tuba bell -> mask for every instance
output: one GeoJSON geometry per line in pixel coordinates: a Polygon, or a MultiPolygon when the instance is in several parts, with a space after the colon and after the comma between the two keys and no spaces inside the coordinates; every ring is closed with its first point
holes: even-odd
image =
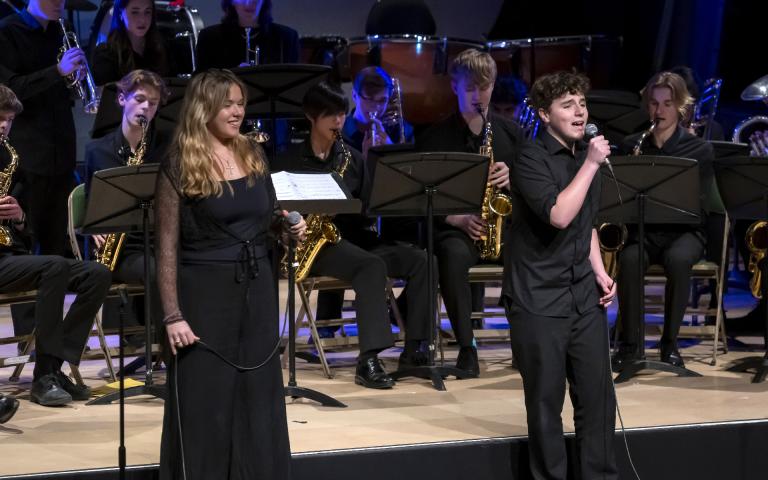
{"type": "Polygon", "coordinates": [[[612,278],[616,278],[618,271],[618,254],[626,243],[628,236],[628,231],[626,226],[622,224],[608,223],[603,223],[597,228],[598,241],[601,252],[603,262],[607,274],[612,278]]]}
{"type": "Polygon", "coordinates": [[[732,133],[732,141],[735,143],[742,143],[750,145],[750,156],[768,156],[768,151],[763,151],[753,142],[749,139],[753,134],[759,131],[768,131],[768,116],[757,115],[757,116],[748,117],[737,124],[732,133]]]}
{"type": "Polygon", "coordinates": [[[768,221],[763,220],[759,220],[750,225],[746,234],[746,242],[750,253],[750,257],[748,265],[748,270],[752,275],[750,282],[750,289],[753,296],[758,299],[762,299],[763,293],[761,288],[762,278],[761,263],[765,261],[766,252],[768,251],[768,221]]]}

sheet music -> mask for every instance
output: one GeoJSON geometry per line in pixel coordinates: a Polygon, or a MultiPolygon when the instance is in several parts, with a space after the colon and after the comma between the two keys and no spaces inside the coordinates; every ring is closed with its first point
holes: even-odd
{"type": "Polygon", "coordinates": [[[271,174],[278,201],[289,200],[336,200],[334,199],[346,200],[347,196],[330,173],[321,174],[311,173],[293,173],[284,171],[271,174]]]}

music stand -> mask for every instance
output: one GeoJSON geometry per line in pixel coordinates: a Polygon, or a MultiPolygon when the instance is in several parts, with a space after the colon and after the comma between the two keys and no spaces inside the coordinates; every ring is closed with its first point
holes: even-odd
{"type": "MultiPolygon", "coordinates": [[[[130,397],[141,395],[147,395],[165,399],[165,387],[153,385],[153,379],[151,339],[152,327],[150,308],[151,303],[150,274],[150,259],[151,253],[149,235],[154,223],[152,212],[156,178],[159,171],[159,164],[144,164],[142,165],[117,167],[99,171],[94,174],[91,185],[85,217],[80,233],[92,235],[120,232],[142,232],[144,239],[144,283],[145,287],[144,300],[145,332],[147,343],[145,350],[146,373],[144,385],[122,390],[123,368],[121,364],[121,387],[119,391],[95,399],[88,403],[94,405],[108,404],[117,399],[123,400],[123,396],[130,397]]],[[[120,358],[122,364],[122,337],[120,345],[121,351],[120,358]]]]}
{"type": "MultiPolygon", "coordinates": [[[[289,339],[289,382],[284,388],[285,396],[293,398],[306,398],[317,402],[324,406],[346,408],[347,405],[323,393],[307,388],[298,386],[296,379],[296,333],[295,310],[295,282],[297,265],[295,259],[295,242],[291,241],[288,246],[288,305],[289,339]]],[[[347,196],[347,200],[279,200],[281,209],[300,211],[303,215],[310,214],[322,214],[331,215],[348,213],[355,214],[361,212],[361,202],[353,198],[340,176],[335,172],[329,173],[347,196]]]]}
{"type": "Polygon", "coordinates": [[[638,271],[638,282],[640,313],[638,339],[641,359],[625,363],[619,368],[615,383],[625,382],[643,370],[664,371],[690,377],[702,375],[687,369],[663,362],[646,360],[644,351],[645,323],[645,270],[642,266],[645,258],[645,224],[682,224],[697,225],[702,223],[701,210],[699,169],[696,161],[691,159],[659,156],[621,156],[610,158],[623,202],[619,198],[608,171],[602,168],[603,184],[599,217],[601,222],[637,224],[640,267],[638,271]]]}
{"type": "Polygon", "coordinates": [[[268,118],[271,122],[271,155],[273,159],[277,157],[277,142],[275,121],[279,119],[304,118],[302,104],[304,96],[310,88],[324,79],[331,73],[331,67],[322,65],[286,64],[272,64],[231,69],[246,86],[248,99],[245,111],[246,118],[268,118]]]}
{"type": "MultiPolygon", "coordinates": [[[[714,165],[716,179],[721,196],[729,216],[733,219],[753,220],[758,219],[768,219],[768,165],[763,158],[743,156],[715,160],[714,165]]],[[[765,380],[768,373],[768,351],[763,357],[751,357],[737,361],[728,371],[743,372],[753,369],[757,370],[751,383],[759,383],[765,380]]],[[[766,288],[766,279],[763,277],[762,288],[763,299],[768,298],[768,292],[766,288]]],[[[765,328],[764,335],[768,343],[768,309],[766,309],[765,328]]],[[[765,265],[758,265],[757,268],[762,268],[765,273],[765,265]]]]}
{"type": "Polygon", "coordinates": [[[480,212],[488,176],[489,160],[487,156],[470,153],[440,152],[435,153],[414,153],[378,158],[372,176],[372,185],[367,214],[371,216],[417,216],[426,217],[427,230],[428,288],[429,321],[433,323],[429,337],[429,364],[397,371],[389,375],[396,380],[406,377],[414,377],[430,379],[435,390],[445,391],[444,377],[452,375],[459,379],[469,378],[469,373],[454,367],[435,366],[436,341],[439,324],[436,308],[436,281],[434,277],[433,215],[471,214],[480,212]]]}

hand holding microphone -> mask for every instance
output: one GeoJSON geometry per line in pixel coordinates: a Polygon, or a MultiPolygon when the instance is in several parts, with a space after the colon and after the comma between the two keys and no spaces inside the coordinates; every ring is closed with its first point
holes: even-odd
{"type": "MultiPolygon", "coordinates": [[[[291,240],[299,242],[303,241],[305,237],[307,225],[304,219],[299,212],[295,211],[290,212],[283,210],[282,214],[285,220],[283,225],[284,235],[290,238],[291,240]]],[[[287,241],[287,238],[283,239],[287,241]]]]}
{"type": "Polygon", "coordinates": [[[599,166],[605,164],[610,167],[610,162],[607,157],[611,154],[610,145],[609,141],[603,136],[598,134],[598,129],[594,124],[588,123],[585,128],[585,140],[589,139],[589,144],[587,156],[587,161],[593,162],[599,166]]]}

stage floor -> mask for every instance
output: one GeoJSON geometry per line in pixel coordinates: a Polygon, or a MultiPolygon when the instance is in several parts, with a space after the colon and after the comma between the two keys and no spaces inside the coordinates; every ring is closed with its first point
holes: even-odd
{"type": "MultiPolygon", "coordinates": [[[[500,437],[525,436],[526,428],[521,379],[512,367],[509,347],[499,345],[481,347],[482,376],[478,379],[447,382],[448,392],[436,392],[424,381],[411,379],[399,383],[390,391],[375,391],[356,386],[353,381],[354,371],[351,366],[336,367],[333,380],[323,378],[319,366],[299,362],[298,384],[328,394],[347,404],[345,409],[321,407],[306,401],[289,402],[287,409],[292,449],[295,453],[500,437]]],[[[18,396],[22,404],[15,417],[0,428],[0,475],[60,471],[116,466],[117,461],[118,429],[118,406],[85,406],[82,401],[62,408],[47,408],[29,403],[29,367],[18,385],[2,383],[0,391],[18,396]]],[[[768,418],[768,383],[752,384],[750,375],[725,372],[721,365],[746,355],[743,351],[722,356],[718,367],[709,367],[706,344],[684,350],[689,367],[705,375],[698,378],[678,378],[663,374],[644,375],[616,388],[626,428],[758,419],[768,418]]],[[[126,441],[129,465],[158,463],[163,401],[140,397],[128,399],[126,441]]],[[[89,385],[98,386],[103,382],[96,377],[104,364],[90,360],[81,369],[89,385]]],[[[566,431],[572,431],[572,411],[568,399],[563,414],[566,431]]],[[[388,367],[394,368],[397,354],[394,350],[385,360],[388,367]]],[[[341,362],[349,363],[350,357],[345,355],[341,362]]],[[[448,349],[448,355],[455,355],[455,349],[448,349]]]]}

